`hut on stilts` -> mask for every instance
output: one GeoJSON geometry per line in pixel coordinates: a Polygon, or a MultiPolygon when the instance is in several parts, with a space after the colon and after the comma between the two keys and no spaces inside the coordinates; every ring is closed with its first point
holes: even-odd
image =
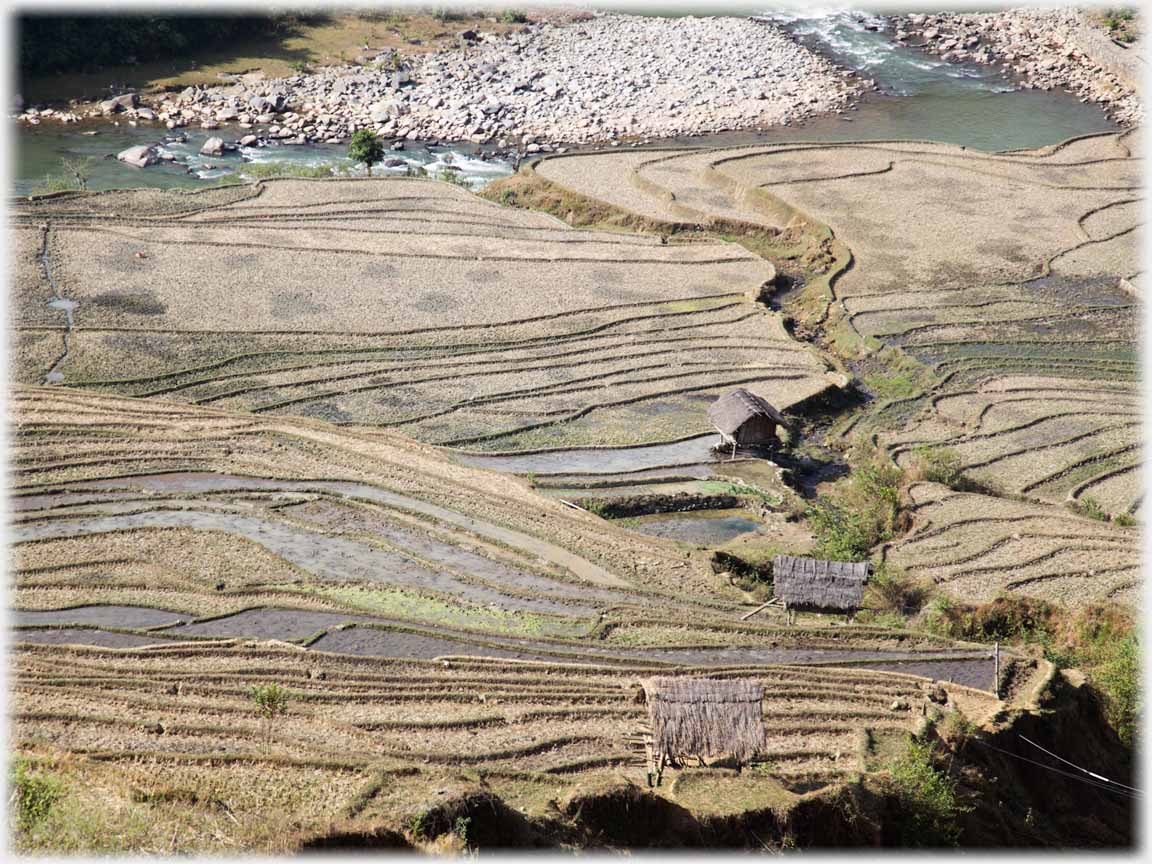
{"type": "Polygon", "coordinates": [[[720,442],[713,448],[717,450],[730,448],[733,458],[738,449],[755,449],[774,448],[780,445],[778,428],[790,429],[790,424],[780,412],[761,397],[743,388],[737,388],[718,398],[708,409],[709,418],[720,435],[720,442]]]}
{"type": "Polygon", "coordinates": [[[766,740],[763,718],[763,686],[755,681],[690,678],[654,677],[642,683],[651,727],[645,733],[648,783],[658,785],[665,765],[679,766],[694,758],[703,766],[706,757],[731,757],[739,767],[764,748],[766,740]]]}
{"type": "Polygon", "coordinates": [[[850,620],[862,605],[865,585],[871,574],[871,564],[864,562],[843,562],[779,555],[774,558],[772,568],[774,599],[784,606],[789,624],[794,623],[796,613],[802,611],[846,614],[850,620]]]}

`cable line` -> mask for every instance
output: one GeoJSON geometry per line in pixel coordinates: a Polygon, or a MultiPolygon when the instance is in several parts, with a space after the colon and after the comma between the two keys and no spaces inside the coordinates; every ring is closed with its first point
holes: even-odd
{"type": "Polygon", "coordinates": [[[969,740],[995,751],[1045,769],[1074,780],[1106,791],[1110,791],[1130,799],[1141,797],[1139,793],[1135,794],[1117,786],[1104,783],[1062,770],[994,746],[973,738],[969,740]]]}
{"type": "Polygon", "coordinates": [[[1112,780],[1075,764],[1068,760],[1050,751],[1022,735],[1018,735],[1021,739],[1051,756],[1097,779],[1131,791],[1140,795],[1142,790],[1112,780]]]}

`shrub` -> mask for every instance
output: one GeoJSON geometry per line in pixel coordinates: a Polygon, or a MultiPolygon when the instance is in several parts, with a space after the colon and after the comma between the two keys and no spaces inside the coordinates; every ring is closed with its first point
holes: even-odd
{"type": "Polygon", "coordinates": [[[301,59],[290,64],[290,68],[297,74],[302,75],[309,74],[311,70],[309,64],[301,59]]]}
{"type": "Polygon", "coordinates": [[[382,161],[384,157],[384,145],[382,139],[373,131],[366,129],[362,129],[355,132],[350,141],[348,152],[348,156],[353,162],[365,164],[369,177],[373,165],[382,161]]]}
{"type": "Polygon", "coordinates": [[[1085,495],[1076,500],[1069,503],[1069,508],[1074,512],[1092,519],[1099,521],[1109,521],[1109,515],[1098,501],[1090,496],[1085,495]]]}
{"type": "Polygon", "coordinates": [[[955,489],[961,486],[964,481],[960,457],[957,451],[952,448],[929,445],[919,445],[913,451],[913,456],[916,474],[925,481],[943,484],[955,489]]]}
{"type": "Polygon", "coordinates": [[[1112,520],[1114,523],[1123,527],[1131,527],[1137,524],[1135,517],[1128,513],[1119,513],[1114,516],[1112,520]]]}
{"type": "Polygon", "coordinates": [[[332,177],[345,173],[344,168],[331,163],[323,163],[312,165],[284,162],[269,162],[265,163],[248,163],[239,170],[243,175],[255,179],[263,179],[275,177],[295,177],[315,179],[320,179],[332,177]]]}
{"type": "Polygon", "coordinates": [[[286,714],[288,703],[288,691],[279,685],[274,683],[253,686],[250,691],[252,700],[256,705],[262,718],[264,730],[264,740],[266,744],[271,741],[274,723],[277,717],[286,714]]]}
{"type": "Polygon", "coordinates": [[[888,462],[873,448],[857,448],[858,465],[833,501],[819,502],[808,509],[806,515],[817,540],[816,555],[832,560],[863,561],[874,546],[892,538],[897,531],[900,517],[900,488],[904,473],[896,466],[888,462]]]}
{"type": "Polygon", "coordinates": [[[918,613],[927,599],[927,588],[914,580],[905,571],[886,565],[879,565],[868,584],[868,590],[871,601],[870,606],[877,612],[894,612],[901,615],[918,613]]]}
{"type": "Polygon", "coordinates": [[[954,782],[935,769],[932,758],[932,745],[918,743],[910,738],[904,751],[890,763],[889,768],[901,806],[902,814],[900,825],[902,845],[910,847],[958,846],[961,830],[957,819],[972,808],[957,801],[954,782]]]}
{"type": "Polygon", "coordinates": [[[602,518],[607,518],[607,514],[610,510],[608,503],[601,500],[591,499],[581,502],[584,509],[589,512],[602,518]]]}
{"type": "Polygon", "coordinates": [[[442,169],[436,174],[435,179],[460,187],[470,189],[470,185],[466,178],[462,176],[460,172],[446,169],[442,169]]]}
{"type": "Polygon", "coordinates": [[[43,821],[63,794],[64,790],[62,782],[58,778],[46,773],[32,773],[26,760],[18,757],[13,760],[10,770],[11,801],[14,806],[15,824],[20,831],[30,831],[43,821]]]}
{"type": "Polygon", "coordinates": [[[65,176],[70,177],[76,189],[85,190],[95,161],[89,157],[62,157],[60,161],[65,176]]]}
{"type": "Polygon", "coordinates": [[[63,191],[71,191],[77,189],[74,180],[65,176],[51,175],[45,175],[43,183],[34,188],[32,192],[33,195],[40,195],[63,191]]]}
{"type": "Polygon", "coordinates": [[[522,11],[511,9],[504,9],[500,16],[500,21],[505,24],[522,24],[528,21],[527,15],[522,11]]]}
{"type": "Polygon", "coordinates": [[[1089,685],[1100,695],[1107,719],[1125,744],[1134,746],[1142,706],[1140,695],[1139,643],[1130,612],[1120,607],[1098,605],[1075,611],[1066,610],[1045,601],[1008,594],[985,604],[964,605],[938,596],[925,624],[928,629],[951,638],[984,642],[1001,641],[1038,646],[1046,659],[1061,668],[1079,668],[1086,674],[1089,685]]]}
{"type": "Polygon", "coordinates": [[[466,846],[470,844],[471,817],[465,816],[457,817],[453,825],[453,832],[466,846]]]}
{"type": "Polygon", "coordinates": [[[1133,746],[1139,725],[1140,705],[1140,690],[1139,645],[1135,634],[1131,633],[1121,639],[1108,638],[1104,643],[1102,661],[1089,671],[1090,682],[1104,697],[1106,715],[1122,741],[1129,747],[1133,746]]]}

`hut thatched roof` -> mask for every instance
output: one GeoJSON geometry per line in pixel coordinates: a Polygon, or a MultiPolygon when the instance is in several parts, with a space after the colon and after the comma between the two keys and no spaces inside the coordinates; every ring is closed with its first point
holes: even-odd
{"type": "Polygon", "coordinates": [[[743,388],[738,388],[720,397],[709,407],[708,414],[711,421],[718,430],[727,435],[731,435],[750,419],[756,416],[765,416],[788,429],[790,425],[781,413],[761,397],[743,388]]]}
{"type": "Polygon", "coordinates": [[[704,756],[731,755],[742,762],[765,748],[762,701],[763,689],[761,684],[753,681],[656,677],[643,682],[656,748],[663,753],[704,756]]]}
{"type": "Polygon", "coordinates": [[[804,607],[840,611],[851,611],[860,608],[863,598],[864,586],[871,572],[871,565],[867,563],[849,563],[780,555],[773,558],[773,573],[774,595],[792,607],[804,607]]]}

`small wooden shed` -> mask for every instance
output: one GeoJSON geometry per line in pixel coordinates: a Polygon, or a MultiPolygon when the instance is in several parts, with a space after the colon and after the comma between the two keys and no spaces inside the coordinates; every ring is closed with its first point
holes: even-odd
{"type": "Polygon", "coordinates": [[[865,585],[871,574],[871,564],[864,562],[840,562],[782,555],[773,558],[773,592],[775,598],[783,603],[791,621],[797,611],[831,612],[852,615],[862,606],[865,585]]]}
{"type": "Polygon", "coordinates": [[[761,397],[743,388],[738,388],[718,398],[708,409],[709,418],[721,436],[721,445],[735,448],[779,445],[777,427],[789,428],[789,424],[781,413],[761,397]]]}
{"type": "Polygon", "coordinates": [[[649,775],[659,776],[665,763],[678,764],[687,758],[696,758],[703,764],[704,757],[729,756],[744,764],[756,753],[763,751],[766,741],[762,709],[763,686],[755,681],[693,678],[653,677],[642,682],[650,721],[649,775]]]}

